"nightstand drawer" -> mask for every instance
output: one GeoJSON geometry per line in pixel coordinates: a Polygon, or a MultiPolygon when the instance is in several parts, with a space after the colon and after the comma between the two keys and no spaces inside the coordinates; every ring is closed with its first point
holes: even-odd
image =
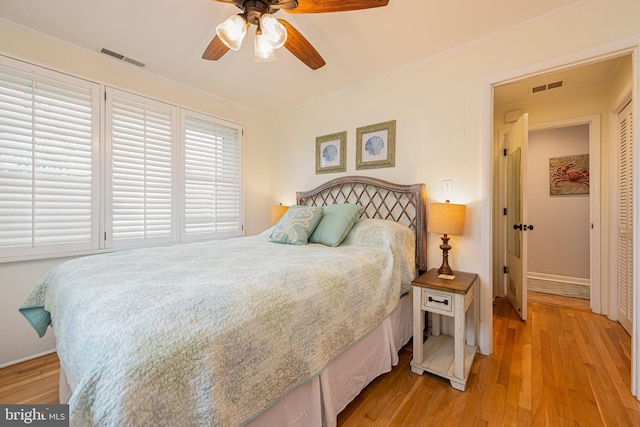
{"type": "Polygon", "coordinates": [[[430,289],[422,289],[423,299],[423,309],[426,309],[430,311],[437,312],[447,315],[451,315],[453,312],[453,294],[449,293],[435,291],[430,289]]]}

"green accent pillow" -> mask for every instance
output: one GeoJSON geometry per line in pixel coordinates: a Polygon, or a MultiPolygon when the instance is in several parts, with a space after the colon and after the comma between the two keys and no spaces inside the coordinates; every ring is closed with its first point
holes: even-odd
{"type": "Polygon", "coordinates": [[[354,204],[336,204],[324,206],[324,214],[318,225],[312,234],[309,240],[310,242],[319,243],[329,246],[336,246],[340,245],[364,210],[362,206],[354,204]]]}
{"type": "Polygon", "coordinates": [[[315,207],[294,205],[290,207],[275,226],[269,238],[271,242],[286,244],[299,245],[307,244],[310,236],[322,218],[324,210],[322,207],[315,207]]]}

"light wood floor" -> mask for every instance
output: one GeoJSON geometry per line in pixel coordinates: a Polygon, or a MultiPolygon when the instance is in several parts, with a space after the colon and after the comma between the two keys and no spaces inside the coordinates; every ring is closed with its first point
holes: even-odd
{"type": "Polygon", "coordinates": [[[476,355],[465,393],[454,390],[447,381],[429,374],[419,376],[409,371],[410,352],[408,348],[403,349],[399,365],[390,373],[380,377],[367,387],[339,416],[339,426],[469,426],[502,425],[525,426],[534,425],[557,426],[640,426],[640,402],[630,394],[630,338],[620,325],[590,311],[589,302],[529,292],[528,321],[522,322],[506,299],[496,299],[494,306],[494,339],[493,354],[489,356],[476,355]]]}
{"type": "MultiPolygon", "coordinates": [[[[522,322],[505,299],[497,299],[494,308],[494,353],[489,356],[477,355],[465,392],[456,391],[445,380],[427,373],[421,376],[410,373],[411,346],[406,346],[401,352],[399,365],[370,384],[339,416],[339,426],[441,426],[527,425],[640,426],[640,402],[630,394],[630,338],[619,325],[601,316],[590,313],[587,302],[529,293],[529,321],[522,322]]],[[[54,354],[0,370],[0,403],[57,403],[58,359],[54,354]]]]}

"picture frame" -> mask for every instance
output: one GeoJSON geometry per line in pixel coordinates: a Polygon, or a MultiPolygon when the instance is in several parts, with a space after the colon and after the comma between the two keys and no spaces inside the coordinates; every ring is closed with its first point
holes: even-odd
{"type": "Polygon", "coordinates": [[[347,131],[321,136],[316,138],[316,166],[315,170],[316,174],[346,172],[346,143],[347,131]]]}
{"type": "Polygon", "coordinates": [[[589,154],[582,154],[551,158],[549,160],[549,195],[588,195],[590,191],[589,160],[589,154]]]}
{"type": "Polygon", "coordinates": [[[356,170],[367,169],[395,167],[395,143],[396,121],[394,120],[356,128],[356,170]]]}

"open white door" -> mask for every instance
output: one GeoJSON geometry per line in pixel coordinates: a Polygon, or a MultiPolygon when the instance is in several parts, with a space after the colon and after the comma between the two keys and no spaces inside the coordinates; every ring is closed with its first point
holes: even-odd
{"type": "Polygon", "coordinates": [[[506,280],[507,296],[513,306],[523,320],[527,320],[527,231],[534,228],[527,223],[526,200],[526,157],[528,141],[528,114],[524,113],[506,135],[505,143],[507,168],[506,183],[507,212],[506,225],[507,252],[506,257],[507,266],[506,271],[506,280]]]}

